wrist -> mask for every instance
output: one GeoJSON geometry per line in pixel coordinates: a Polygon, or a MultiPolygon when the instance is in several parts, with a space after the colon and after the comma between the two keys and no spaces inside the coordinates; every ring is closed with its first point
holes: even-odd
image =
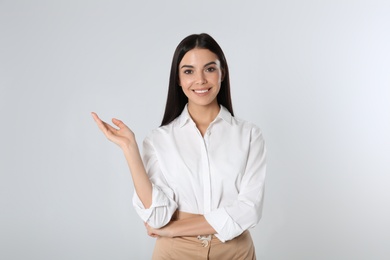
{"type": "Polygon", "coordinates": [[[139,153],[139,151],[138,146],[136,142],[132,143],[130,143],[121,145],[121,148],[124,154],[127,155],[133,155],[139,153]]]}
{"type": "Polygon", "coordinates": [[[169,225],[167,225],[166,229],[166,233],[168,237],[172,238],[178,236],[175,231],[175,227],[176,225],[174,224],[177,224],[176,221],[171,221],[169,225]]]}

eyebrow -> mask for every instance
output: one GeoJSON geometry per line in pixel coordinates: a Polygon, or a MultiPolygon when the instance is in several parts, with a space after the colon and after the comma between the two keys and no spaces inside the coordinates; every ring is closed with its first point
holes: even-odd
{"type": "MultiPolygon", "coordinates": [[[[180,67],[181,69],[184,68],[194,68],[194,66],[190,65],[184,65],[180,67]]],[[[211,62],[210,62],[204,65],[204,67],[206,67],[213,64],[216,65],[216,63],[217,62],[213,61],[211,62]]]]}

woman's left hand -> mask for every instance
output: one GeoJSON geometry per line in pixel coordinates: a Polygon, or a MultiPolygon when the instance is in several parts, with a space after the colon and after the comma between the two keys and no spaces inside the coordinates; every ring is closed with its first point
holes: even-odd
{"type": "Polygon", "coordinates": [[[161,228],[157,229],[150,227],[146,222],[144,223],[147,230],[147,234],[152,237],[156,237],[155,238],[162,236],[160,237],[173,237],[170,231],[170,227],[169,226],[171,223],[161,228]]]}

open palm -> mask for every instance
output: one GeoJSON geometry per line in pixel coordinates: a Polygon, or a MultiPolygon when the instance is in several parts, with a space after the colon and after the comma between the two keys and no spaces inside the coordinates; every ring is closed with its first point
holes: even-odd
{"type": "Polygon", "coordinates": [[[96,113],[92,112],[92,116],[99,128],[109,140],[121,147],[122,149],[131,145],[135,143],[135,138],[134,134],[121,120],[113,118],[112,123],[118,128],[116,128],[105,122],[100,119],[96,113]]]}

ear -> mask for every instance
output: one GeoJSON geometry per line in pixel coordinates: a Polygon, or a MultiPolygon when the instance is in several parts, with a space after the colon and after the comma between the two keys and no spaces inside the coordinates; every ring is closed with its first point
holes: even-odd
{"type": "Polygon", "coordinates": [[[223,68],[221,68],[222,75],[221,76],[221,82],[223,82],[225,78],[225,69],[223,68]]]}

